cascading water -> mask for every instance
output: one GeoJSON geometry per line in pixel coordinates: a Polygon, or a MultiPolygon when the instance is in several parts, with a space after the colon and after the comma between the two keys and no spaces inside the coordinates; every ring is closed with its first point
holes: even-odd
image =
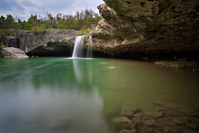
{"type": "Polygon", "coordinates": [[[72,58],[84,57],[83,56],[83,42],[84,36],[77,36],[75,39],[75,45],[74,46],[72,58]]]}
{"type": "Polygon", "coordinates": [[[92,36],[89,36],[89,40],[87,49],[87,53],[86,57],[88,58],[92,58],[92,45],[91,47],[92,41],[92,36]]]}
{"type": "Polygon", "coordinates": [[[84,51],[84,36],[77,36],[75,39],[75,43],[73,51],[72,58],[80,58],[85,57],[86,54],[86,58],[92,58],[92,45],[91,47],[92,41],[92,36],[89,37],[88,45],[87,50],[86,52],[88,53],[84,53],[85,49],[84,51]]]}

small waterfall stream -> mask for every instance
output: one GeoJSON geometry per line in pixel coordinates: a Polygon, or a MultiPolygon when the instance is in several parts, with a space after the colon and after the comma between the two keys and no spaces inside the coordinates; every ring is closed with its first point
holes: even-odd
{"type": "Polygon", "coordinates": [[[88,58],[92,58],[92,45],[91,47],[92,41],[92,36],[89,36],[89,40],[87,49],[87,53],[86,57],[88,58]]]}
{"type": "Polygon", "coordinates": [[[84,57],[83,56],[83,43],[84,39],[83,41],[84,37],[85,36],[77,36],[75,39],[75,43],[73,51],[72,58],[84,57]]]}
{"type": "Polygon", "coordinates": [[[77,36],[75,39],[75,43],[73,51],[72,58],[80,58],[84,57],[88,58],[92,58],[92,48],[91,43],[92,45],[92,36],[89,37],[88,45],[86,53],[83,51],[85,51],[84,48],[84,35],[82,36],[77,36]]]}

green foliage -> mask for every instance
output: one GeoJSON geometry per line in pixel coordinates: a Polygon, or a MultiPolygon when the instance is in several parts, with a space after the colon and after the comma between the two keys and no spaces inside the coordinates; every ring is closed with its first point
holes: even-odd
{"type": "Polygon", "coordinates": [[[39,27],[33,27],[32,30],[35,35],[38,35],[39,33],[43,35],[47,32],[45,27],[46,26],[42,25],[39,27]]]}
{"type": "Polygon", "coordinates": [[[83,29],[79,35],[78,33],[78,36],[82,35],[86,35],[90,33],[91,30],[89,29],[84,29],[84,31],[83,29]]]}
{"type": "Polygon", "coordinates": [[[0,40],[4,39],[6,34],[5,30],[1,29],[0,30],[0,40]]]}
{"type": "MultiPolygon", "coordinates": [[[[15,21],[13,17],[11,15],[7,15],[7,17],[0,16],[0,29],[15,29],[16,33],[17,33],[19,29],[32,30],[33,30],[34,33],[38,33],[39,32],[43,34],[45,34],[46,30],[46,28],[50,29],[54,28],[63,29],[72,29],[79,30],[92,29],[92,27],[97,25],[99,20],[101,19],[101,16],[100,16],[96,13],[90,9],[84,9],[86,10],[78,11],[77,10],[76,15],[70,15],[58,13],[54,18],[52,15],[53,14],[47,13],[47,17],[43,17],[43,19],[40,15],[34,14],[36,15],[31,15],[27,21],[22,21],[19,19],[15,21]]],[[[85,32],[86,31],[82,31],[83,33],[81,34],[88,34],[83,32],[85,32]]]]}
{"type": "Polygon", "coordinates": [[[59,24],[58,27],[58,29],[64,29],[64,25],[63,24],[59,24]]]}
{"type": "Polygon", "coordinates": [[[4,46],[0,45],[0,49],[4,48],[2,47],[4,46]]]}
{"type": "Polygon", "coordinates": [[[10,15],[7,15],[6,22],[9,23],[13,23],[14,22],[14,18],[10,15]]]}
{"type": "Polygon", "coordinates": [[[65,29],[75,29],[74,25],[70,24],[69,26],[65,26],[65,29]]]}
{"type": "Polygon", "coordinates": [[[25,30],[31,30],[31,24],[27,23],[25,25],[25,30]]]}
{"type": "Polygon", "coordinates": [[[49,28],[47,29],[53,29],[53,26],[51,25],[47,27],[49,28]]]}

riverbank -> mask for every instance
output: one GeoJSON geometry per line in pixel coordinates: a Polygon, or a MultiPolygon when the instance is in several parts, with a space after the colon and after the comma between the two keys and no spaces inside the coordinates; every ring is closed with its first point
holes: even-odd
{"type": "Polygon", "coordinates": [[[170,68],[183,69],[189,69],[193,71],[199,71],[199,61],[193,60],[195,61],[189,61],[181,59],[179,60],[169,60],[155,61],[154,63],[158,65],[165,66],[170,68]]]}

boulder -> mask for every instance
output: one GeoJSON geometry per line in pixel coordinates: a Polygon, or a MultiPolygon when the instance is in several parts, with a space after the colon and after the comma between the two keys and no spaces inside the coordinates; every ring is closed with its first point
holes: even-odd
{"type": "Polygon", "coordinates": [[[128,118],[126,117],[120,117],[113,119],[113,123],[118,126],[118,127],[122,129],[126,128],[127,129],[132,128],[132,123],[133,125],[132,121],[128,118]]]}
{"type": "Polygon", "coordinates": [[[25,54],[26,53],[18,48],[10,47],[5,47],[7,48],[2,48],[0,51],[1,54],[3,58],[27,58],[29,57],[25,54]]]}

